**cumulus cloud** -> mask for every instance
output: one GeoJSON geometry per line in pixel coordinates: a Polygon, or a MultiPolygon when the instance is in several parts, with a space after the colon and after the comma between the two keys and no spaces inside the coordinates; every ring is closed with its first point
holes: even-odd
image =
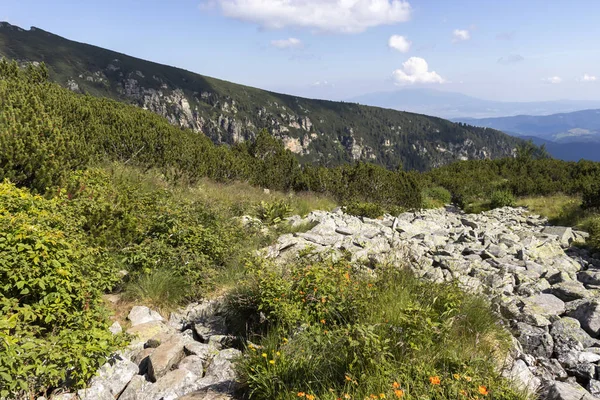
{"type": "Polygon", "coordinates": [[[542,79],[545,82],[551,84],[558,84],[562,82],[562,78],[557,76],[552,76],[554,77],[550,77],[542,79]]]}
{"type": "Polygon", "coordinates": [[[506,65],[516,63],[523,61],[524,61],[524,57],[518,54],[510,54],[512,55],[505,56],[498,59],[498,63],[501,64],[506,65]]]}
{"type": "Polygon", "coordinates": [[[453,42],[465,41],[470,39],[470,33],[468,30],[464,29],[455,29],[453,32],[453,42]]]}
{"type": "Polygon", "coordinates": [[[217,5],[225,16],[258,24],[262,27],[272,29],[278,29],[289,27],[309,28],[319,31],[342,33],[360,33],[372,27],[394,24],[407,21],[410,17],[411,7],[407,0],[210,0],[203,3],[217,5]]]}
{"type": "Polygon", "coordinates": [[[302,41],[296,38],[287,38],[289,39],[275,40],[271,41],[271,45],[277,48],[282,49],[291,49],[304,47],[302,41]]]}
{"type": "Polygon", "coordinates": [[[393,71],[393,79],[397,85],[405,85],[419,83],[444,83],[444,79],[439,74],[434,71],[429,71],[428,63],[423,58],[417,57],[412,57],[402,64],[402,68],[393,71]]]}
{"type": "Polygon", "coordinates": [[[389,47],[398,51],[402,53],[404,53],[408,52],[412,44],[412,42],[408,40],[403,36],[398,35],[394,35],[389,38],[388,45],[389,47]]]}
{"type": "Polygon", "coordinates": [[[580,79],[581,82],[593,82],[597,81],[597,77],[593,75],[590,75],[586,73],[580,79]]]}

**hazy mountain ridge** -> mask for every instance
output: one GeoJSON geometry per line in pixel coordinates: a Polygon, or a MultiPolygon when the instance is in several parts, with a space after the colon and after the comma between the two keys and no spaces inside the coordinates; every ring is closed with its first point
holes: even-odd
{"type": "Polygon", "coordinates": [[[466,118],[491,118],[525,114],[534,115],[546,115],[592,108],[600,108],[600,101],[579,101],[569,100],[530,102],[507,102],[487,100],[477,98],[458,93],[422,88],[412,88],[389,92],[381,92],[355,97],[349,100],[362,104],[438,116],[443,118],[458,119],[462,121],[466,118]]]}
{"type": "Polygon", "coordinates": [[[300,156],[302,160],[332,165],[358,160],[367,160],[392,168],[400,165],[406,168],[426,169],[462,159],[479,159],[512,156],[520,141],[495,130],[463,126],[438,118],[347,103],[308,99],[274,93],[210,78],[180,69],[142,60],[101,48],[68,40],[37,28],[28,31],[3,22],[0,26],[0,55],[23,62],[43,61],[48,65],[52,79],[74,91],[131,102],[165,117],[172,123],[204,133],[217,143],[235,143],[254,137],[257,131],[264,128],[283,140],[287,148],[300,156]]]}

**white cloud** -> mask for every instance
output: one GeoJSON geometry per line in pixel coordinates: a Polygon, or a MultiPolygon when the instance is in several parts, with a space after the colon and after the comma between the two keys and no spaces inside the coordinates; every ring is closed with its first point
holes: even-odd
{"type": "Polygon", "coordinates": [[[597,77],[593,75],[590,75],[586,73],[580,79],[581,82],[593,82],[597,81],[597,77]]]}
{"type": "Polygon", "coordinates": [[[334,87],[335,85],[331,83],[326,80],[322,80],[324,81],[319,81],[315,82],[309,86],[316,87],[334,87]]]}
{"type": "Polygon", "coordinates": [[[558,84],[562,82],[562,78],[557,76],[552,76],[554,77],[545,78],[541,80],[543,81],[550,84],[558,84]]]}
{"type": "Polygon", "coordinates": [[[309,28],[319,31],[342,33],[357,33],[362,32],[369,28],[384,25],[390,25],[406,21],[410,18],[411,6],[406,0],[208,0],[203,3],[204,5],[213,3],[217,4],[225,16],[245,21],[256,23],[265,28],[278,29],[289,27],[309,28]]]}
{"type": "Polygon", "coordinates": [[[470,39],[470,33],[469,31],[465,29],[463,30],[459,29],[455,29],[453,32],[453,42],[465,41],[470,39]]]}
{"type": "Polygon", "coordinates": [[[389,38],[388,45],[389,47],[398,51],[402,53],[404,53],[408,52],[412,44],[412,42],[408,40],[403,36],[398,35],[394,35],[389,38]]]}
{"type": "Polygon", "coordinates": [[[444,83],[445,81],[441,76],[434,71],[429,71],[428,63],[423,58],[417,57],[412,57],[402,64],[402,69],[398,69],[393,72],[393,77],[397,85],[403,85],[419,83],[444,83]]]}
{"type": "Polygon", "coordinates": [[[271,45],[277,48],[282,49],[288,49],[299,48],[303,47],[303,45],[302,41],[296,38],[287,38],[289,39],[275,40],[271,41],[271,45]]]}

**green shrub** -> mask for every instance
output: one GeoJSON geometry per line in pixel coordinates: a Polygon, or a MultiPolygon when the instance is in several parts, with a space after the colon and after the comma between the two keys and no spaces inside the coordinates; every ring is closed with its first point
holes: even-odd
{"type": "Polygon", "coordinates": [[[345,206],[345,211],[347,214],[375,219],[383,216],[385,212],[384,208],[380,205],[375,203],[363,202],[353,202],[345,206]]]}
{"type": "Polygon", "coordinates": [[[423,208],[438,208],[451,203],[452,201],[452,196],[449,190],[439,186],[438,186],[425,189],[422,194],[423,198],[423,208]]]}
{"type": "Polygon", "coordinates": [[[242,313],[256,324],[245,327],[257,345],[249,345],[246,357],[240,362],[239,371],[250,399],[332,398],[393,398],[400,394],[409,399],[431,398],[440,399],[457,399],[462,391],[469,397],[478,396],[481,385],[496,399],[525,399],[524,395],[514,390],[496,371],[496,359],[502,359],[510,347],[509,335],[501,328],[488,303],[464,293],[453,285],[436,285],[422,283],[409,272],[398,267],[380,266],[371,274],[363,267],[350,268],[347,260],[333,261],[310,254],[282,267],[255,262],[249,267],[247,279],[229,298],[229,305],[239,317],[242,313]],[[440,385],[431,384],[430,378],[440,378],[440,385]]]}
{"type": "Polygon", "coordinates": [[[593,209],[600,210],[600,185],[590,185],[584,189],[582,199],[582,209],[593,209]]]}
{"type": "Polygon", "coordinates": [[[596,216],[588,219],[584,224],[583,228],[587,230],[590,235],[586,243],[593,248],[600,251],[600,216],[596,216]]]}
{"type": "Polygon", "coordinates": [[[505,190],[495,190],[490,197],[490,206],[492,209],[504,207],[511,207],[516,204],[516,200],[514,196],[511,191],[505,190]]]}
{"type": "Polygon", "coordinates": [[[276,201],[266,202],[262,201],[256,208],[256,213],[259,219],[266,223],[273,225],[282,222],[286,218],[292,215],[292,208],[289,202],[284,200],[274,200],[276,201]]]}
{"type": "Polygon", "coordinates": [[[108,330],[108,318],[101,305],[102,288],[112,286],[117,278],[116,271],[106,269],[92,249],[81,245],[80,237],[66,235],[64,229],[70,222],[60,214],[57,202],[32,195],[5,182],[0,187],[0,314],[0,398],[34,397],[52,388],[68,385],[82,387],[111,352],[123,341],[121,337],[112,335],[108,330]]]}

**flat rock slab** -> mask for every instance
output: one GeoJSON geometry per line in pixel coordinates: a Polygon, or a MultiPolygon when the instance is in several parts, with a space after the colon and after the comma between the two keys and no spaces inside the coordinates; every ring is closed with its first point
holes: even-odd
{"type": "Polygon", "coordinates": [[[155,382],[166,374],[178,363],[185,357],[184,348],[185,343],[184,339],[178,336],[173,336],[171,339],[161,344],[152,353],[149,357],[148,368],[148,376],[151,381],[155,382]]]}
{"type": "Polygon", "coordinates": [[[582,328],[589,334],[596,339],[600,334],[600,304],[597,300],[591,301],[586,301],[581,304],[573,311],[568,315],[576,319],[580,322],[582,328]]]}
{"type": "Polygon", "coordinates": [[[595,398],[581,386],[575,384],[573,385],[568,383],[560,382],[553,382],[545,391],[540,398],[547,400],[593,400],[597,398],[595,398]]]}
{"type": "Polygon", "coordinates": [[[523,300],[524,305],[523,310],[524,313],[543,316],[545,317],[558,316],[565,312],[565,303],[557,297],[551,294],[541,294],[529,297],[523,300]]]}

